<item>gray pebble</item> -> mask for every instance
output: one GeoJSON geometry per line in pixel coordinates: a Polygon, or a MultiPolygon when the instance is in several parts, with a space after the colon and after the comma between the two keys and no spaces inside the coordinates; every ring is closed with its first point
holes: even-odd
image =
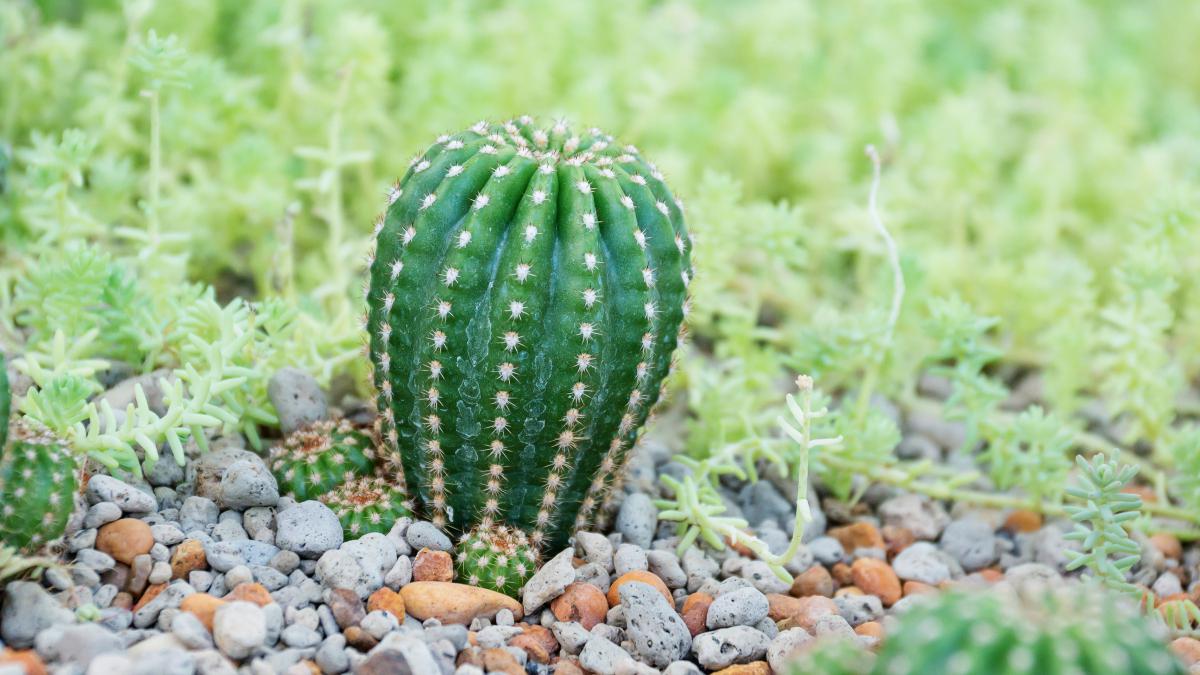
{"type": "Polygon", "coordinates": [[[302,558],[317,559],[328,550],[335,549],[343,544],[343,529],[335,513],[327,505],[314,500],[303,502],[278,513],[276,518],[277,522],[276,545],[282,549],[294,552],[302,558]]]}
{"type": "Polygon", "coordinates": [[[253,582],[254,578],[253,573],[249,567],[245,565],[237,565],[226,572],[224,577],[226,588],[231,591],[236,589],[240,585],[253,582]]]}
{"type": "Polygon", "coordinates": [[[399,590],[399,588],[411,582],[412,576],[412,561],[407,555],[400,555],[391,568],[384,577],[384,584],[393,590],[399,590]]]}
{"type": "Polygon", "coordinates": [[[243,517],[243,525],[250,538],[261,541],[267,541],[274,535],[276,511],[271,507],[252,507],[245,510],[243,517]]]}
{"type": "Polygon", "coordinates": [[[83,521],[83,528],[96,528],[121,518],[122,514],[121,507],[114,503],[109,501],[102,501],[89,507],[83,521]]]}
{"type": "Polygon", "coordinates": [[[696,592],[704,583],[713,579],[720,570],[720,566],[713,560],[698,546],[692,546],[685,551],[681,561],[682,568],[687,576],[687,591],[696,592]]]}
{"type": "Polygon", "coordinates": [[[789,672],[789,665],[804,647],[814,639],[804,628],[796,627],[782,631],[771,641],[767,651],[766,657],[770,666],[775,673],[784,673],[789,672]]]}
{"type": "Polygon", "coordinates": [[[240,510],[260,506],[274,506],[279,500],[278,486],[275,478],[263,463],[256,458],[255,460],[240,460],[230,465],[221,479],[218,502],[223,508],[240,510]]]}
{"type": "Polygon", "coordinates": [[[845,595],[834,599],[840,614],[852,627],[880,618],[883,614],[881,599],[874,595],[845,595]]]}
{"type": "MultiPolygon", "coordinates": [[[[663,675],[703,675],[703,671],[695,664],[690,661],[681,661],[672,662],[662,671],[663,675]]],[[[784,671],[775,671],[779,673],[784,671]]]]}
{"type": "Polygon", "coordinates": [[[513,613],[510,609],[504,608],[497,612],[495,619],[495,624],[498,626],[511,626],[515,625],[515,617],[513,613]]]}
{"type": "Polygon", "coordinates": [[[605,593],[608,591],[611,583],[611,573],[603,566],[597,563],[586,563],[575,569],[575,581],[581,583],[588,583],[595,586],[605,593]]]}
{"type": "Polygon", "coordinates": [[[647,555],[643,548],[634,544],[625,543],[620,545],[617,549],[613,557],[613,563],[616,575],[620,576],[632,571],[643,571],[648,569],[648,562],[647,555]]]}
{"type": "Polygon", "coordinates": [[[280,635],[280,639],[285,645],[295,648],[304,648],[315,647],[321,643],[321,636],[317,631],[310,627],[299,624],[294,624],[282,630],[280,635]]]}
{"type": "Polygon", "coordinates": [[[147,578],[149,584],[159,584],[164,583],[170,580],[172,576],[172,569],[169,563],[165,562],[155,562],[147,578]]]}
{"type": "Polygon", "coordinates": [[[165,562],[170,560],[170,550],[166,545],[159,543],[155,543],[152,547],[149,555],[150,555],[153,561],[160,562],[165,562]]]}
{"type": "Polygon", "coordinates": [[[85,669],[99,654],[123,651],[125,645],[116,634],[96,624],[86,623],[84,624],[52,627],[39,634],[36,639],[36,651],[44,660],[70,664],[85,669]]]}
{"type": "Polygon", "coordinates": [[[636,667],[636,662],[627,652],[617,645],[607,639],[591,639],[585,645],[579,655],[580,664],[588,671],[597,675],[615,675],[619,672],[628,672],[636,667]]]}
{"type": "Polygon", "coordinates": [[[294,368],[282,368],[273,374],[268,384],[268,397],[278,413],[281,431],[286,435],[302,427],[327,418],[328,412],[325,397],[315,379],[305,371],[294,368]]]}
{"type": "Polygon", "coordinates": [[[345,653],[346,643],[345,637],[340,634],[334,634],[326,637],[316,652],[314,660],[323,673],[327,675],[339,675],[349,670],[350,665],[349,660],[345,653]]]}
{"type": "Polygon", "coordinates": [[[820,638],[824,636],[836,636],[854,640],[855,634],[853,629],[847,621],[839,614],[828,614],[818,618],[814,624],[813,630],[815,637],[820,638]]]}
{"type": "Polygon", "coordinates": [[[76,532],[68,537],[67,542],[69,551],[73,553],[83,549],[94,547],[98,532],[96,528],[88,528],[76,532]]]}
{"type": "Polygon", "coordinates": [[[606,536],[591,531],[581,531],[576,533],[575,538],[577,551],[582,559],[587,563],[596,563],[610,572],[613,570],[613,546],[606,536]]]}
{"type": "Polygon", "coordinates": [[[116,562],[111,556],[95,549],[84,549],[76,552],[75,562],[91,569],[97,572],[105,572],[114,568],[116,562]]]}
{"type": "Polygon", "coordinates": [[[529,579],[522,591],[522,600],[525,613],[530,614],[562,593],[568,585],[575,580],[575,573],[572,562],[573,550],[569,548],[563,550],[548,562],[529,579]]]}
{"type": "Polygon", "coordinates": [[[744,588],[719,595],[709,607],[706,619],[706,625],[710,630],[741,625],[748,626],[753,626],[766,617],[769,611],[769,604],[764,594],[755,588],[744,588]]]}
{"type": "Polygon", "coordinates": [[[454,550],[450,538],[430,522],[424,521],[418,521],[410,524],[405,533],[405,538],[407,542],[414,550],[418,551],[423,548],[428,548],[432,550],[450,552],[454,550]]]}
{"type": "Polygon", "coordinates": [[[356,559],[351,555],[340,550],[334,549],[323,554],[318,562],[315,574],[316,579],[329,589],[338,588],[354,590],[363,574],[363,570],[356,559]]]}
{"type": "Polygon", "coordinates": [[[981,520],[974,518],[967,518],[952,522],[946,527],[941,536],[940,543],[941,549],[958,561],[965,571],[972,572],[985,568],[995,562],[997,555],[996,537],[991,526],[981,520]]]}
{"type": "Polygon", "coordinates": [[[658,510],[649,495],[642,493],[635,493],[627,497],[622,503],[616,518],[614,529],[623,535],[625,540],[644,548],[649,548],[652,542],[657,521],[658,510]]]}
{"type": "Polygon", "coordinates": [[[745,626],[736,626],[699,634],[694,639],[693,650],[701,666],[710,671],[725,668],[735,664],[742,664],[762,659],[765,655],[770,643],[767,636],[753,628],[745,626]]]}
{"type": "Polygon", "coordinates": [[[1183,592],[1182,586],[1179,577],[1175,574],[1168,572],[1163,572],[1154,582],[1152,586],[1153,592],[1160,598],[1181,593],[1183,592]]]}
{"type": "Polygon", "coordinates": [[[680,565],[679,559],[673,551],[656,550],[646,551],[649,570],[661,579],[670,589],[677,589],[685,587],[687,582],[687,576],[680,565]]]}
{"type": "Polygon", "coordinates": [[[190,585],[182,581],[175,581],[146,604],[137,609],[133,616],[133,625],[138,628],[147,628],[154,625],[157,621],[160,613],[165,609],[172,608],[178,608],[183,599],[195,592],[190,585]]]}
{"type": "Polygon", "coordinates": [[[288,576],[271,567],[267,566],[256,565],[251,567],[254,580],[262,585],[269,591],[275,591],[280,589],[287,585],[289,581],[288,576]]]}
{"type": "Polygon", "coordinates": [[[222,519],[219,523],[212,528],[211,535],[213,540],[225,542],[232,541],[241,541],[248,540],[249,536],[240,522],[233,519],[222,519]]]}
{"type": "Polygon", "coordinates": [[[262,609],[257,605],[249,602],[235,601],[220,606],[216,611],[213,622],[213,634],[215,642],[220,651],[232,659],[239,660],[249,656],[266,642],[267,634],[266,620],[262,609]]]}
{"type": "Polygon", "coordinates": [[[559,622],[555,621],[550,628],[563,651],[568,654],[577,655],[591,635],[579,622],[559,622]]]}
{"type": "Polygon", "coordinates": [[[808,550],[818,562],[828,567],[838,562],[842,562],[845,558],[845,552],[840,542],[835,538],[826,536],[822,536],[814,539],[808,543],[808,550]]]}
{"type": "Polygon", "coordinates": [[[261,607],[266,628],[266,635],[265,644],[269,646],[275,645],[279,638],[284,626],[283,607],[278,603],[272,603],[261,607]]]}
{"type": "Polygon", "coordinates": [[[684,621],[656,588],[640,582],[630,582],[619,586],[620,607],[625,609],[627,625],[626,632],[633,645],[635,655],[644,662],[660,668],[685,657],[692,645],[691,635],[684,621]]]}
{"type": "Polygon", "coordinates": [[[936,540],[942,531],[949,523],[949,517],[940,502],[931,499],[923,495],[911,494],[898,495],[882,503],[877,510],[883,524],[898,527],[908,528],[918,540],[936,540]]]}
{"type": "Polygon", "coordinates": [[[917,542],[903,549],[893,560],[892,567],[899,579],[916,581],[935,586],[950,578],[951,574],[950,569],[943,560],[939,551],[934,545],[928,542],[917,542]]]}
{"type": "Polygon", "coordinates": [[[194,570],[189,573],[188,578],[189,584],[199,592],[207,592],[213,583],[214,576],[211,572],[204,570],[194,570]]]}
{"type": "Polygon", "coordinates": [[[90,503],[112,502],[126,514],[154,513],[158,506],[154,496],[117,479],[103,474],[96,474],[89,479],[87,489],[87,496],[90,503]]]}
{"type": "Polygon", "coordinates": [[[214,501],[204,497],[190,496],[183,503],[179,511],[179,516],[181,527],[186,533],[195,530],[206,531],[208,527],[216,524],[219,514],[219,508],[214,501]]]}
{"type": "Polygon", "coordinates": [[[171,631],[188,649],[204,649],[211,648],[214,644],[211,636],[199,618],[189,612],[181,612],[174,617],[171,623],[171,631]]]}
{"type": "Polygon", "coordinates": [[[172,546],[182,542],[185,538],[184,532],[174,523],[162,523],[151,526],[151,532],[154,538],[155,542],[160,543],[166,546],[172,546]]]}
{"type": "Polygon", "coordinates": [[[209,566],[216,571],[223,572],[228,570],[237,565],[266,565],[280,551],[275,546],[268,544],[251,540],[207,543],[204,547],[209,566]]]}
{"type": "Polygon", "coordinates": [[[746,563],[740,571],[740,575],[749,581],[760,591],[765,594],[776,593],[786,593],[790,588],[790,583],[781,579],[773,572],[765,562],[756,560],[746,563]]]}

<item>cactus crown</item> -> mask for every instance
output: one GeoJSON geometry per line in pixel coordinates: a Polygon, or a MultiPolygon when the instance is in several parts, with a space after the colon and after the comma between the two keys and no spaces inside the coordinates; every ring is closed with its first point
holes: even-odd
{"type": "Polygon", "coordinates": [[[496,526],[489,530],[475,529],[460,538],[456,560],[458,581],[515,596],[536,569],[538,557],[524,532],[518,529],[504,526],[496,526]]]}
{"type": "Polygon", "coordinates": [[[18,421],[11,426],[7,445],[0,455],[0,541],[22,550],[33,550],[61,535],[74,508],[74,497],[78,484],[78,462],[65,443],[44,429],[35,429],[26,423],[18,421]]]}
{"type": "Polygon", "coordinates": [[[289,434],[282,444],[273,448],[269,462],[272,471],[281,488],[293,495],[299,501],[318,498],[344,482],[371,476],[375,470],[375,441],[370,431],[357,428],[346,420],[333,421],[320,421],[289,434]]]}
{"type": "Polygon", "coordinates": [[[384,440],[397,453],[409,491],[433,521],[457,533],[508,523],[529,532],[532,544],[562,546],[573,529],[594,519],[613,490],[639,431],[660,395],[686,310],[686,289],[691,279],[690,244],[680,207],[657,171],[637,151],[596,130],[576,135],[562,122],[545,129],[524,118],[493,126],[483,122],[460,134],[444,136],[413,161],[406,176],[392,189],[386,213],[379,219],[368,292],[370,348],[384,440]]]}
{"type": "Polygon", "coordinates": [[[345,482],[320,498],[338,515],[347,539],[354,539],[371,532],[386,533],[398,518],[413,516],[412,503],[406,498],[403,488],[379,477],[372,477],[345,482]]]}
{"type": "Polygon", "coordinates": [[[948,592],[919,603],[902,615],[896,628],[888,635],[873,672],[884,674],[898,672],[939,672],[972,675],[996,672],[999,664],[1015,675],[1043,673],[1125,673],[1133,675],[1182,674],[1183,669],[1148,622],[1132,603],[1123,602],[1096,584],[1077,584],[1062,589],[1032,584],[1015,592],[964,593],[948,592]]]}

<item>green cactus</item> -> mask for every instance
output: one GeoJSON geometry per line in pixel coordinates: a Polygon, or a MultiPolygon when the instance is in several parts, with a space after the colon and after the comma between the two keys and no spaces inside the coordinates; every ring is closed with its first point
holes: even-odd
{"type": "Polygon", "coordinates": [[[398,454],[407,486],[427,517],[456,534],[506,523],[528,532],[532,545],[562,547],[573,530],[594,520],[610,495],[670,368],[686,311],[691,247],[680,206],[652,164],[597,130],[575,136],[563,122],[544,129],[523,118],[500,125],[481,123],[460,134],[442,137],[413,163],[389,196],[390,205],[379,221],[368,290],[370,349],[385,441],[398,454]]]}
{"type": "Polygon", "coordinates": [[[11,425],[8,443],[0,457],[0,543],[25,551],[34,550],[63,534],[67,521],[74,510],[74,497],[78,487],[78,463],[64,442],[44,429],[35,429],[22,421],[11,425]]]}
{"type": "Polygon", "coordinates": [[[387,533],[397,519],[414,515],[411,502],[407,499],[403,488],[380,477],[349,480],[321,498],[337,515],[342,525],[346,539],[354,539],[371,532],[387,533]]]}
{"type": "Polygon", "coordinates": [[[1182,675],[1186,670],[1167,648],[1157,626],[1140,614],[1134,604],[1126,602],[1096,584],[1076,584],[1067,587],[1031,586],[1015,592],[950,592],[922,601],[900,616],[898,624],[887,636],[872,674],[881,675],[896,673],[954,673],[958,675],[980,675],[1001,672],[1017,675],[1073,673],[1087,674],[1120,673],[1127,675],[1182,675]]]}
{"type": "Polygon", "coordinates": [[[370,430],[359,428],[345,420],[317,422],[292,433],[279,445],[272,449],[269,464],[281,490],[291,494],[299,501],[315,499],[328,493],[340,484],[373,475],[376,461],[375,440],[370,430]]]}
{"type": "Polygon", "coordinates": [[[518,529],[500,525],[487,530],[474,529],[460,538],[456,560],[456,572],[459,581],[497,591],[514,597],[536,570],[538,556],[524,532],[518,529]]]}
{"type": "MultiPolygon", "coordinates": [[[[803,645],[798,653],[791,657],[787,671],[793,675],[870,675],[875,661],[875,655],[850,637],[830,634],[819,638],[814,642],[803,645]]],[[[890,673],[887,675],[902,675],[890,673]]]]}

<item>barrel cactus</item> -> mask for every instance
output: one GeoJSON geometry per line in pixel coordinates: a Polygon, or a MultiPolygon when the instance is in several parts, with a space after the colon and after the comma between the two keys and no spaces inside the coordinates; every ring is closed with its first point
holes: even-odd
{"type": "Polygon", "coordinates": [[[412,503],[407,499],[403,488],[380,477],[354,479],[343,483],[321,498],[337,515],[347,539],[354,539],[371,532],[386,533],[398,518],[413,516],[412,503]]]}
{"type": "Polygon", "coordinates": [[[538,557],[523,531],[501,525],[486,530],[476,529],[462,536],[458,545],[456,563],[456,573],[460,582],[495,590],[514,596],[532,575],[536,568],[538,557]]]}
{"type": "Polygon", "coordinates": [[[1036,585],[1016,592],[949,592],[914,605],[888,634],[872,673],[952,673],[970,675],[1001,672],[1023,675],[1047,673],[1121,673],[1131,675],[1183,674],[1185,670],[1155,631],[1157,626],[1139,614],[1136,607],[1096,585],[1076,584],[1072,587],[1053,588],[1036,585]]]}
{"type": "Polygon", "coordinates": [[[0,540],[6,545],[23,550],[33,550],[62,535],[74,507],[74,499],[78,486],[78,463],[65,443],[44,429],[36,429],[24,422],[16,422],[10,428],[8,442],[0,456],[0,540]]]}
{"type": "Polygon", "coordinates": [[[686,314],[691,246],[680,206],[656,169],[631,146],[622,146],[598,130],[576,135],[563,122],[544,128],[525,118],[501,124],[481,123],[464,132],[442,137],[415,160],[390,194],[386,212],[379,218],[368,292],[370,349],[384,441],[398,457],[407,489],[427,517],[455,534],[507,524],[525,531],[534,547],[561,547],[575,528],[593,522],[614,490],[642,425],[658,400],[686,314]]]}
{"type": "Polygon", "coordinates": [[[299,501],[314,499],[326,494],[342,483],[371,476],[376,468],[375,440],[370,430],[359,429],[346,420],[316,422],[289,434],[282,444],[272,450],[269,462],[272,471],[281,489],[295,497],[299,501]]]}

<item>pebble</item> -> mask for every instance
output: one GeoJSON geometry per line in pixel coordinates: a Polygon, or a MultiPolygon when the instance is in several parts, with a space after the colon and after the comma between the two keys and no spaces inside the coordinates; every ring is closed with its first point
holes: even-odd
{"type": "Polygon", "coordinates": [[[795,598],[784,595],[773,594],[767,596],[770,609],[768,616],[785,628],[798,627],[811,631],[820,617],[832,614],[838,614],[839,608],[834,600],[820,596],[810,596],[802,598],[795,598]]]}
{"type": "Polygon", "coordinates": [[[228,467],[221,479],[217,502],[224,509],[243,510],[250,507],[273,506],[277,504],[280,497],[276,480],[260,459],[236,461],[228,467]]]}
{"type": "Polygon", "coordinates": [[[688,627],[676,612],[669,598],[664,598],[658,589],[648,584],[637,582],[622,584],[619,591],[620,604],[625,608],[627,624],[626,632],[633,645],[634,653],[640,660],[653,666],[661,668],[686,656],[692,644],[692,638],[688,627]]]}
{"type": "Polygon", "coordinates": [[[214,617],[217,610],[227,602],[206,593],[195,593],[184,598],[179,605],[179,610],[194,615],[208,631],[212,631],[214,617]]]}
{"type": "Polygon", "coordinates": [[[852,628],[845,618],[838,614],[821,616],[816,622],[814,626],[813,633],[815,637],[820,638],[824,636],[831,636],[843,638],[853,639],[855,634],[852,628]]]}
{"type": "Polygon", "coordinates": [[[657,576],[671,589],[684,588],[687,583],[687,576],[680,565],[679,559],[673,551],[653,550],[646,552],[649,571],[657,576]]]}
{"type": "Polygon", "coordinates": [[[997,557],[997,546],[996,539],[992,526],[980,519],[968,518],[955,521],[949,524],[942,533],[940,543],[941,549],[954,558],[965,571],[973,572],[993,564],[997,557]]]}
{"type": "Polygon", "coordinates": [[[185,532],[204,531],[217,523],[220,511],[216,503],[210,499],[198,496],[188,496],[179,510],[179,518],[181,527],[185,532]]]}
{"type": "Polygon", "coordinates": [[[812,595],[831,597],[835,591],[834,582],[828,570],[822,564],[816,564],[795,577],[793,583],[788,592],[795,597],[802,597],[812,595]]]}
{"type": "Polygon", "coordinates": [[[327,418],[328,414],[326,399],[317,382],[311,375],[300,369],[287,367],[280,369],[273,374],[268,383],[267,394],[279,417],[281,431],[287,435],[305,426],[327,418]]]}
{"type": "Polygon", "coordinates": [[[649,548],[652,542],[657,523],[658,510],[649,495],[642,493],[635,493],[625,498],[621,505],[617,515],[614,527],[615,531],[623,535],[625,540],[643,548],[649,548]]]}
{"type": "Polygon", "coordinates": [[[314,661],[324,674],[331,675],[338,675],[347,671],[350,667],[349,659],[345,653],[346,641],[345,636],[338,634],[327,636],[314,654],[314,661]]]}
{"type": "MultiPolygon", "coordinates": [[[[572,562],[573,556],[573,550],[569,548],[562,551],[543,565],[527,582],[522,591],[522,602],[525,613],[531,613],[562,593],[575,580],[575,574],[572,562]]],[[[613,604],[613,597],[610,590],[609,602],[613,604]]]]}
{"type": "Polygon", "coordinates": [[[121,508],[113,502],[103,501],[90,506],[84,518],[83,527],[88,528],[96,528],[114,521],[120,518],[122,514],[121,508]]]}
{"type": "Polygon", "coordinates": [[[589,630],[597,624],[603,622],[609,609],[609,603],[604,593],[591,584],[576,582],[567,586],[562,594],[555,598],[551,603],[550,608],[558,622],[578,622],[585,630],[589,630]]]}
{"type": "Polygon", "coordinates": [[[896,573],[885,562],[870,558],[860,558],[854,562],[851,568],[852,577],[855,585],[865,593],[879,597],[884,606],[890,606],[901,598],[901,585],[896,573]]]}
{"type": "Polygon", "coordinates": [[[406,616],[406,610],[402,596],[389,588],[384,587],[374,592],[367,600],[367,612],[384,611],[390,613],[399,622],[403,622],[406,616]]]}
{"type": "Polygon", "coordinates": [[[493,618],[501,609],[508,609],[519,619],[523,614],[521,604],[508,596],[489,590],[463,584],[444,582],[413,582],[403,587],[400,592],[404,602],[406,613],[421,621],[433,618],[443,623],[454,623],[466,626],[476,617],[493,618]]]}
{"type": "Polygon", "coordinates": [[[338,626],[343,630],[359,624],[366,614],[363,603],[357,594],[350,590],[342,588],[334,588],[326,593],[325,599],[326,605],[330,610],[338,626]]]}
{"type": "Polygon", "coordinates": [[[903,551],[895,557],[892,564],[894,572],[900,579],[916,581],[933,586],[937,585],[949,579],[951,575],[950,569],[941,557],[940,553],[934,545],[928,542],[917,542],[903,551]]]}
{"type": "Polygon", "coordinates": [[[736,626],[703,633],[696,637],[693,644],[693,650],[700,665],[710,671],[728,667],[735,664],[743,664],[763,659],[771,642],[767,636],[754,628],[743,626],[736,626]]]}
{"type": "Polygon", "coordinates": [[[840,541],[830,536],[822,536],[814,539],[808,543],[808,548],[816,561],[827,566],[831,566],[845,559],[845,551],[840,541]]]}
{"type": "Polygon", "coordinates": [[[153,495],[146,493],[115,478],[102,474],[96,474],[89,479],[86,492],[90,503],[111,502],[120,508],[123,513],[130,514],[153,513],[157,508],[157,502],[153,495]]]}
{"type": "Polygon", "coordinates": [[[185,533],[174,523],[159,523],[150,527],[151,533],[155,542],[167,546],[173,546],[184,541],[186,537],[185,533]]]}
{"type": "Polygon", "coordinates": [[[908,528],[917,539],[936,540],[942,531],[949,524],[950,519],[941,503],[924,496],[911,493],[897,496],[885,501],[878,507],[877,512],[884,525],[908,528]]]}
{"type": "Polygon", "coordinates": [[[709,609],[714,601],[713,595],[703,592],[696,592],[686,597],[680,609],[680,614],[693,637],[706,630],[707,617],[709,609]]]}
{"type": "Polygon", "coordinates": [[[416,581],[432,581],[449,582],[453,580],[454,574],[453,560],[448,552],[431,550],[423,547],[417,554],[412,564],[412,578],[416,581]]]}
{"type": "Polygon", "coordinates": [[[558,621],[552,624],[551,629],[563,652],[570,655],[577,655],[592,635],[586,627],[577,622],[571,622],[558,621]]]}
{"type": "Polygon", "coordinates": [[[96,624],[87,623],[75,625],[58,626],[45,630],[36,636],[36,650],[44,660],[72,664],[86,670],[93,659],[101,654],[122,651],[124,645],[119,636],[113,632],[96,624]]]}
{"type": "Polygon", "coordinates": [[[591,531],[581,531],[576,533],[575,538],[577,554],[587,563],[593,563],[599,565],[609,572],[613,572],[613,545],[606,536],[591,531]]]}
{"type": "Polygon", "coordinates": [[[741,577],[749,581],[757,589],[764,594],[771,593],[783,593],[788,591],[791,583],[782,579],[773,572],[765,562],[756,560],[749,562],[742,566],[740,573],[741,577]]]}
{"type": "Polygon", "coordinates": [[[213,634],[216,645],[220,651],[230,658],[238,660],[246,658],[265,643],[267,635],[266,619],[262,609],[254,603],[238,601],[228,603],[217,609],[213,622],[213,634]]]}
{"type": "Polygon", "coordinates": [[[719,595],[710,605],[707,613],[705,625],[710,630],[741,625],[752,626],[768,616],[769,604],[765,595],[756,588],[744,588],[719,595]]]}
{"type": "Polygon", "coordinates": [[[176,615],[171,624],[171,631],[188,649],[206,649],[214,646],[213,640],[206,626],[194,613],[183,611],[176,615]]]}
{"type": "Polygon", "coordinates": [[[405,532],[405,540],[413,549],[418,551],[424,547],[432,550],[449,552],[453,551],[453,545],[448,536],[431,523],[424,521],[417,521],[408,526],[405,532]]]}
{"type": "Polygon", "coordinates": [[[637,666],[632,656],[623,649],[609,640],[594,637],[588,641],[579,654],[580,665],[589,672],[598,675],[615,675],[619,672],[632,672],[637,666]]]}
{"type": "Polygon", "coordinates": [[[619,545],[613,557],[613,564],[616,574],[620,576],[632,571],[641,571],[648,570],[649,566],[646,551],[639,546],[628,543],[619,545]]]}
{"type": "Polygon", "coordinates": [[[275,545],[286,551],[290,551],[305,559],[318,559],[327,551],[340,547],[343,542],[343,529],[335,513],[328,506],[318,501],[312,500],[299,503],[279,512],[276,517],[277,527],[275,545]]]}
{"type": "Polygon", "coordinates": [[[317,631],[310,627],[298,624],[293,624],[282,630],[279,639],[286,645],[293,648],[304,648],[315,647],[321,643],[321,636],[317,631]]]}
{"type": "Polygon", "coordinates": [[[93,549],[84,549],[77,552],[75,558],[75,562],[97,572],[103,573],[114,569],[116,562],[111,556],[106,553],[93,549]]]}
{"type": "Polygon", "coordinates": [[[852,627],[880,618],[883,614],[883,607],[880,599],[873,595],[844,595],[834,599],[840,614],[852,627]]]}
{"type": "Polygon", "coordinates": [[[207,562],[211,568],[219,572],[224,572],[238,565],[266,565],[280,551],[275,546],[261,542],[249,540],[207,543],[204,547],[207,562]]]}
{"type": "Polygon", "coordinates": [[[785,673],[789,671],[788,665],[813,638],[809,632],[802,628],[794,627],[780,632],[769,644],[766,655],[767,660],[773,670],[777,673],[785,673]]]}
{"type": "Polygon", "coordinates": [[[400,555],[384,577],[384,583],[391,589],[396,590],[405,585],[411,582],[413,572],[412,559],[405,555],[400,555]]]}
{"type": "Polygon", "coordinates": [[[1158,597],[1162,598],[1182,593],[1183,589],[1179,577],[1175,574],[1169,572],[1165,572],[1158,577],[1153,584],[1151,589],[1158,597]]]}
{"type": "Polygon", "coordinates": [[[636,582],[647,584],[656,589],[669,603],[673,603],[673,596],[665,584],[655,575],[647,571],[633,571],[619,577],[613,581],[607,593],[607,599],[610,606],[615,606],[620,603],[619,590],[624,584],[636,582]]]}

